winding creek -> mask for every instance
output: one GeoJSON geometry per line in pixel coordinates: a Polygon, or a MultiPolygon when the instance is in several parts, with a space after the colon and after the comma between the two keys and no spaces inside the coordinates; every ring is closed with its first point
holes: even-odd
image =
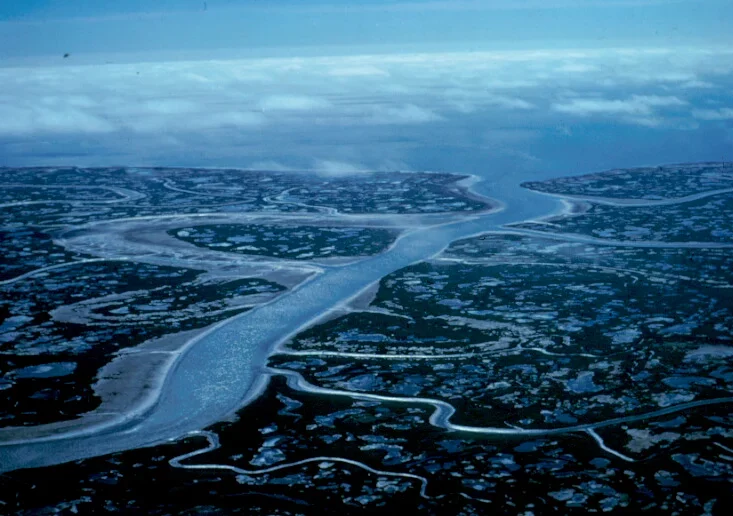
{"type": "MultiPolygon", "coordinates": [[[[186,343],[161,379],[159,392],[147,402],[106,422],[39,438],[0,442],[0,472],[24,468],[47,466],[172,441],[191,434],[206,437],[209,443],[206,448],[171,460],[173,466],[191,468],[237,469],[230,466],[212,465],[183,465],[182,461],[218,447],[216,435],[201,430],[231,416],[261,393],[272,375],[284,375],[291,388],[312,393],[396,403],[426,404],[435,408],[429,423],[444,430],[495,435],[536,435],[585,432],[607,449],[594,429],[661,416],[698,406],[733,402],[733,398],[703,400],[665,408],[654,412],[564,428],[540,429],[473,427],[452,424],[449,419],[455,411],[451,405],[440,400],[383,396],[321,388],[308,383],[297,373],[266,368],[266,361],[272,353],[281,352],[280,345],[290,337],[331,311],[340,307],[391,272],[434,256],[455,240],[487,231],[502,231],[505,224],[546,216],[562,209],[562,200],[513,185],[506,185],[490,192],[490,196],[501,201],[503,209],[483,214],[465,215],[462,220],[449,219],[437,224],[410,228],[384,253],[356,262],[321,268],[301,285],[268,303],[222,322],[186,343]]],[[[360,463],[334,457],[315,458],[263,470],[259,473],[322,460],[348,462],[371,472],[413,479],[422,483],[421,494],[425,495],[427,480],[416,475],[378,471],[360,463]]],[[[136,256],[113,256],[115,248],[112,244],[102,259],[136,259],[136,256]]],[[[611,244],[577,236],[576,241],[611,244]]],[[[543,237],[568,239],[567,235],[542,235],[543,237]]],[[[163,218],[150,217],[151,225],[163,218]]],[[[323,216],[340,216],[328,210],[323,216]]],[[[622,459],[631,459],[609,450],[622,459]]],[[[681,248],[685,244],[666,244],[681,248]]]]}

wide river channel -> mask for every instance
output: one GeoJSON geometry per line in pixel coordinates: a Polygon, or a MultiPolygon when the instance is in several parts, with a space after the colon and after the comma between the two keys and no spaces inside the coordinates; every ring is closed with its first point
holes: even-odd
{"type": "Polygon", "coordinates": [[[419,229],[406,233],[386,252],[352,264],[329,268],[301,286],[271,302],[223,322],[188,345],[168,373],[156,402],[144,412],[137,412],[112,424],[73,431],[47,438],[0,444],[0,472],[23,468],[47,466],[166,442],[207,427],[229,416],[255,398],[261,391],[265,377],[263,369],[269,355],[277,344],[329,310],[340,305],[389,273],[433,256],[455,240],[486,231],[501,229],[504,224],[543,216],[558,210],[562,206],[557,199],[532,192],[516,185],[492,185],[491,192],[483,192],[485,184],[477,184],[475,190],[502,202],[505,209],[492,213],[466,216],[462,221],[419,229]]]}

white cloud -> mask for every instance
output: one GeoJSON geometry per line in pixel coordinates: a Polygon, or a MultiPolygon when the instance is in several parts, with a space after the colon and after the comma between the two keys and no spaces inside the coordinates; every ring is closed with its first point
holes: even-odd
{"type": "Polygon", "coordinates": [[[488,107],[493,107],[510,110],[526,110],[535,109],[535,105],[523,99],[518,97],[494,93],[483,88],[477,88],[473,90],[457,88],[452,88],[445,91],[445,95],[448,105],[461,113],[473,113],[488,107]]]}
{"type": "Polygon", "coordinates": [[[365,65],[357,66],[349,66],[341,68],[334,68],[328,71],[328,75],[336,77],[386,77],[390,75],[389,72],[375,66],[365,65]]]}
{"type": "Polygon", "coordinates": [[[60,106],[65,106],[83,109],[96,107],[97,103],[89,97],[84,95],[70,95],[61,97],[56,95],[47,95],[42,97],[38,100],[40,104],[53,107],[60,106]]]}
{"type": "Polygon", "coordinates": [[[241,111],[233,111],[229,112],[223,112],[211,114],[210,116],[205,116],[198,119],[198,127],[205,129],[211,129],[225,127],[245,128],[260,125],[266,122],[266,118],[257,113],[241,111]]]}
{"type": "Polygon", "coordinates": [[[431,110],[423,108],[413,104],[407,104],[399,106],[376,106],[371,109],[372,115],[367,121],[378,124],[419,124],[442,120],[441,116],[431,110]]]}
{"type": "Polygon", "coordinates": [[[729,120],[733,120],[733,108],[729,108],[725,108],[715,109],[697,109],[692,111],[692,115],[696,118],[702,120],[714,121],[729,120]]]}
{"type": "Polygon", "coordinates": [[[523,99],[498,95],[493,95],[486,98],[486,103],[491,105],[508,109],[515,109],[524,110],[533,109],[535,106],[529,102],[523,99]]]}
{"type": "Polygon", "coordinates": [[[143,102],[141,106],[143,110],[153,114],[168,115],[183,114],[197,111],[197,105],[192,101],[181,99],[151,99],[143,102]]]}
{"type": "Polygon", "coordinates": [[[332,105],[324,99],[300,95],[276,95],[263,98],[259,103],[259,107],[263,112],[274,111],[309,111],[326,109],[332,105]]]}
{"type": "MultiPolygon", "coordinates": [[[[163,149],[172,138],[194,156],[210,155],[212,146],[233,148],[231,155],[245,163],[268,157],[290,164],[309,165],[314,155],[329,157],[317,165],[329,174],[364,169],[355,162],[376,166],[390,159],[411,161],[414,149],[437,141],[430,124],[440,122],[443,129],[462,136],[480,124],[479,140],[462,139],[466,146],[481,145],[480,133],[495,128],[544,127],[550,113],[554,127],[557,113],[570,117],[601,117],[648,126],[680,127],[701,120],[728,120],[731,116],[730,109],[695,103],[682,111],[689,88],[709,87],[712,80],[723,94],[730,78],[723,71],[733,71],[733,52],[727,50],[659,49],[591,49],[393,54],[187,62],[162,62],[80,66],[66,63],[58,67],[0,68],[0,142],[28,143],[54,140],[43,135],[64,135],[65,147],[73,147],[76,135],[80,153],[88,153],[92,139],[110,156],[133,155],[135,150],[163,149]],[[333,152],[333,141],[343,139],[360,148],[352,153],[333,152]],[[378,154],[387,145],[396,150],[390,155],[378,154]]],[[[506,143],[507,147],[526,153],[531,147],[518,143],[506,143]]]]}
{"type": "Polygon", "coordinates": [[[68,106],[49,107],[41,105],[31,106],[25,105],[15,106],[7,105],[0,105],[0,135],[13,136],[25,136],[39,133],[90,134],[100,134],[114,131],[114,126],[102,118],[85,112],[79,109],[68,106]]]}
{"type": "Polygon", "coordinates": [[[573,99],[568,102],[554,103],[551,108],[558,112],[581,116],[586,116],[598,114],[623,115],[651,115],[656,107],[682,106],[688,103],[674,96],[650,96],[634,95],[624,100],[597,98],[585,98],[573,99]]]}
{"type": "Polygon", "coordinates": [[[247,168],[251,170],[275,171],[280,172],[290,172],[295,171],[298,169],[289,166],[277,161],[271,160],[266,160],[264,161],[257,161],[250,164],[247,168]]]}
{"type": "Polygon", "coordinates": [[[276,160],[260,160],[251,163],[247,168],[253,170],[261,170],[283,172],[302,172],[315,173],[318,175],[326,177],[341,177],[371,173],[373,171],[362,165],[344,161],[325,159],[316,159],[311,161],[310,166],[297,167],[286,164],[276,160]]]}
{"type": "Polygon", "coordinates": [[[597,71],[598,67],[594,65],[580,62],[569,62],[563,64],[557,68],[557,71],[563,73],[568,73],[579,74],[597,71]]]}
{"type": "Polygon", "coordinates": [[[371,172],[363,166],[356,164],[347,162],[328,160],[314,160],[312,170],[320,175],[330,177],[339,177],[363,174],[371,172]]]}
{"type": "Polygon", "coordinates": [[[716,87],[714,83],[696,79],[691,80],[662,86],[665,91],[688,90],[697,89],[710,89],[716,87]]]}
{"type": "Polygon", "coordinates": [[[208,112],[204,109],[195,111],[163,113],[149,112],[135,116],[122,117],[116,130],[131,130],[138,133],[149,133],[147,134],[177,132],[181,133],[207,130],[233,128],[246,129],[264,124],[267,120],[261,113],[241,111],[215,112],[208,112]],[[155,116],[162,114],[166,116],[155,116]]]}

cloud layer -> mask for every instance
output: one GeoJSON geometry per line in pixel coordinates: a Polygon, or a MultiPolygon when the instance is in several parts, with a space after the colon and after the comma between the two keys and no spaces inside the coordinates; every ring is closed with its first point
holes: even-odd
{"type": "MultiPolygon", "coordinates": [[[[560,50],[372,55],[361,56],[66,66],[43,68],[0,68],[0,154],[10,156],[18,152],[49,151],[54,141],[64,140],[64,148],[95,149],[101,154],[124,155],[133,146],[139,157],[160,148],[174,156],[182,149],[209,155],[217,148],[235,149],[250,162],[282,162],[282,153],[300,153],[297,167],[352,172],[377,163],[403,162],[404,151],[443,140],[436,135],[457,134],[470,127],[468,134],[476,145],[486,145],[469,135],[498,130],[524,131],[544,127],[570,138],[575,125],[601,121],[649,128],[689,128],[698,124],[720,124],[733,120],[733,101],[729,98],[733,72],[733,52],[723,49],[652,49],[560,50]],[[387,140],[395,155],[378,157],[377,145],[387,140]],[[347,136],[363,150],[329,144],[347,136]],[[307,159],[302,153],[307,147],[314,153],[307,159]]],[[[532,153],[523,142],[508,142],[499,152],[508,155],[531,157],[532,153]]],[[[465,135],[451,144],[465,144],[465,135]]]]}

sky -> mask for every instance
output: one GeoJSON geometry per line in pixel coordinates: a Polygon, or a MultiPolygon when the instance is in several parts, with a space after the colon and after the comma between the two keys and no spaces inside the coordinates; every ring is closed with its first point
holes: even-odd
{"type": "Polygon", "coordinates": [[[199,53],[221,49],[236,49],[249,53],[261,49],[302,52],[329,47],[335,51],[357,46],[383,46],[391,51],[419,46],[434,48],[449,46],[453,49],[566,46],[573,43],[594,47],[624,44],[647,44],[664,45],[684,43],[733,44],[730,28],[733,5],[729,0],[357,0],[347,2],[330,0],[207,0],[124,0],[6,0],[0,3],[0,59],[63,54],[92,54],[147,53],[152,55],[199,53]]]}
{"type": "Polygon", "coordinates": [[[733,159],[733,39],[728,28],[733,2],[713,0],[619,0],[409,1],[361,0],[344,4],[279,0],[209,1],[6,0],[0,6],[0,167],[48,164],[92,166],[103,165],[224,166],[315,171],[326,174],[364,173],[370,170],[437,170],[530,179],[630,166],[733,159]]]}

